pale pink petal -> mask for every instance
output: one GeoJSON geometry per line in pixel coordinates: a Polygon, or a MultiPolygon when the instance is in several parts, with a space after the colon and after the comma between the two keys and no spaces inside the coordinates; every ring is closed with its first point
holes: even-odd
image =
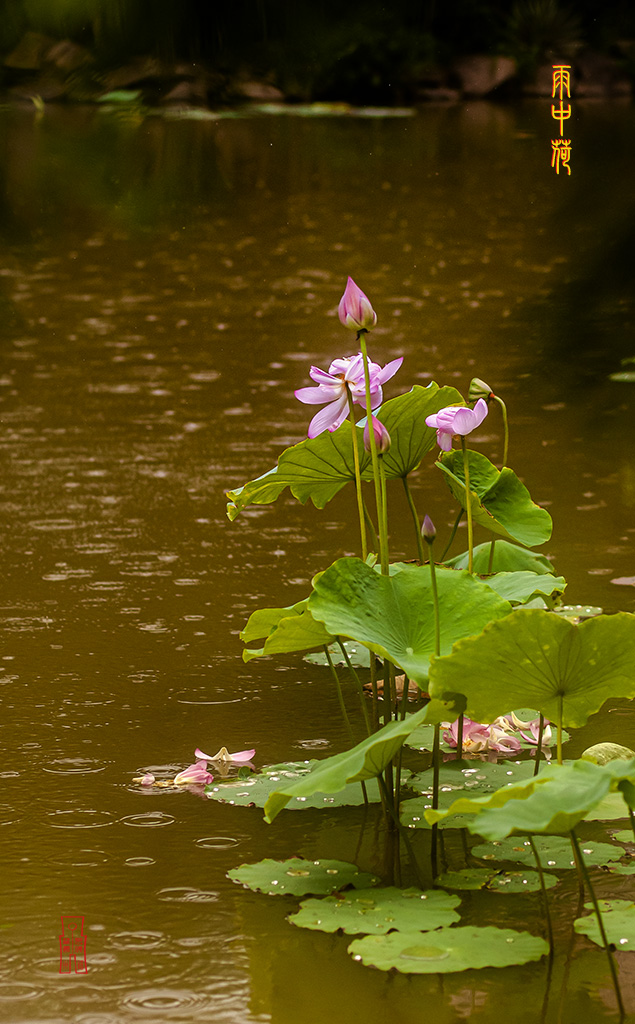
{"type": "Polygon", "coordinates": [[[214,760],[211,756],[204,753],[197,747],[195,751],[195,758],[200,759],[207,761],[214,760]]]}
{"type": "Polygon", "coordinates": [[[437,430],[437,442],[440,448],[444,451],[452,451],[452,442],[453,434],[448,434],[441,430],[437,430]]]}
{"type": "Polygon", "coordinates": [[[400,357],[386,364],[383,368],[378,368],[378,372],[376,374],[376,378],[379,383],[383,384],[394,376],[401,366],[403,362],[403,357],[400,357]]]}
{"type": "Polygon", "coordinates": [[[191,765],[175,777],[174,782],[177,785],[192,783],[205,784],[210,784],[213,780],[213,775],[207,771],[207,764],[205,760],[198,760],[195,764],[191,765]]]}
{"type": "Polygon", "coordinates": [[[331,367],[328,372],[316,366],[311,366],[309,373],[309,375],[317,384],[334,385],[341,385],[341,381],[333,372],[331,367]]]}
{"type": "Polygon", "coordinates": [[[453,422],[453,434],[465,435],[472,431],[476,425],[476,419],[473,410],[467,408],[459,407],[454,411],[453,422]]]}
{"type": "Polygon", "coordinates": [[[473,413],[475,418],[474,427],[473,429],[479,426],[488,414],[488,403],[483,399],[479,399],[474,406],[473,413]]]}
{"type": "Polygon", "coordinates": [[[327,405],[314,416],[309,426],[308,435],[309,438],[314,438],[326,430],[333,431],[343,422],[346,417],[348,409],[348,403],[346,393],[338,399],[327,405]]]}
{"type": "Polygon", "coordinates": [[[320,385],[316,387],[308,387],[299,389],[294,392],[296,398],[306,404],[322,404],[333,401],[341,395],[343,391],[343,386],[340,381],[336,384],[326,385],[320,385]]]}

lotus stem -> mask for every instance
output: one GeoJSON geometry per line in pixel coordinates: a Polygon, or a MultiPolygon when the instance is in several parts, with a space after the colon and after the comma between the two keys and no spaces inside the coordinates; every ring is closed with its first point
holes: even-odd
{"type": "Polygon", "coordinates": [[[348,668],[355,682],[360,699],[364,719],[367,732],[367,735],[371,735],[371,725],[366,705],[366,701],[362,684],[358,674],[352,663],[344,642],[341,637],[337,637],[337,641],[348,668]]]}
{"type": "Polygon", "coordinates": [[[547,892],[542,864],[539,855],[533,836],[529,833],[528,837],[538,872],[544,906],[547,931],[550,950],[549,957],[552,961],[554,954],[554,940],[552,923],[549,906],[549,900],[547,892]]]}
{"type": "Polygon", "coordinates": [[[471,498],[470,483],[469,458],[465,438],[462,434],[461,439],[461,445],[463,453],[463,457],[466,498],[466,507],[468,534],[468,570],[470,574],[473,572],[473,528],[471,498]]]}
{"type": "Polygon", "coordinates": [[[563,696],[561,693],[559,697],[558,716],[557,747],[557,763],[562,765],[562,745],[563,723],[563,696]]]}
{"type": "Polygon", "coordinates": [[[450,537],[440,558],[440,562],[443,563],[456,535],[457,530],[463,515],[464,509],[461,507],[458,512],[451,531],[450,537]]]}
{"type": "Polygon", "coordinates": [[[579,842],[574,830],[570,830],[570,835],[576,859],[590,895],[597,921],[603,945],[608,958],[611,974],[619,1011],[623,1019],[625,1012],[621,995],[615,962],[610,949],[599,904],[590,876],[580,849],[579,842]]]}
{"type": "MultiPolygon", "coordinates": [[[[434,730],[434,734],[432,758],[433,764],[433,781],[432,804],[433,809],[438,809],[439,799],[440,750],[440,725],[435,723],[434,730]]],[[[431,866],[433,878],[436,878],[438,871],[438,823],[436,822],[432,825],[431,836],[431,866]]]]}
{"type": "Polygon", "coordinates": [[[464,721],[464,714],[460,713],[458,717],[457,734],[457,760],[461,761],[463,757],[463,743],[464,721]]]}
{"type": "MultiPolygon", "coordinates": [[[[387,493],[384,461],[384,457],[380,454],[378,457],[378,461],[380,473],[381,497],[380,547],[382,575],[389,575],[388,529],[387,493]]],[[[374,434],[372,428],[369,433],[374,434]]]]}
{"type": "Polygon", "coordinates": [[[363,499],[359,452],[359,447],[355,417],[355,411],[350,389],[346,387],[352,435],[352,442],[356,487],[360,531],[362,558],[365,562],[368,553],[364,504],[363,499]]]}
{"type": "Polygon", "coordinates": [[[433,546],[433,540],[427,541],[429,553],[430,576],[434,610],[435,632],[435,648],[434,653],[437,658],[440,654],[440,613],[436,573],[436,567],[434,559],[433,546]]]}
{"type": "Polygon", "coordinates": [[[329,667],[335,682],[338,699],[345,724],[351,740],[353,740],[353,731],[349,720],[344,701],[340,680],[327,645],[323,645],[323,647],[329,667]]]}
{"type": "Polygon", "coordinates": [[[366,330],[361,328],[357,335],[363,360],[366,398],[366,413],[369,426],[369,441],[374,480],[377,515],[379,526],[379,540],[382,574],[388,574],[387,561],[387,539],[382,529],[381,516],[382,501],[380,472],[376,440],[372,424],[372,414],[370,388],[370,380],[369,363],[365,338],[366,330]]]}
{"type": "Polygon", "coordinates": [[[500,407],[503,419],[504,435],[504,441],[502,463],[502,468],[507,467],[509,440],[508,418],[506,405],[502,398],[494,394],[493,397],[500,407]]]}
{"type": "Polygon", "coordinates": [[[634,839],[635,837],[635,814],[632,808],[629,807],[629,815],[631,826],[632,829],[634,834],[634,839]]]}
{"type": "Polygon", "coordinates": [[[533,776],[537,776],[539,772],[544,730],[545,721],[544,716],[541,712],[539,718],[539,728],[537,740],[536,758],[533,776]]]}
{"type": "Polygon", "coordinates": [[[402,481],[415,528],[418,554],[420,564],[423,564],[425,560],[422,536],[421,535],[421,528],[418,516],[408,481],[407,475],[402,477],[402,481]]]}

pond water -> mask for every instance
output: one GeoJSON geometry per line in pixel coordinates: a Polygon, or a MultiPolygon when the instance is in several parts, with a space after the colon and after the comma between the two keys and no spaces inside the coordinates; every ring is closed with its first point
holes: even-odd
{"type": "MultiPolygon", "coordinates": [[[[538,1020],[546,985],[546,965],[409,979],[364,969],[345,954],[349,939],[295,929],[285,921],[297,903],[246,892],[225,878],[229,868],[265,857],[337,857],[383,873],[382,828],[361,811],[285,813],[267,827],[260,811],[208,802],[194,793],[142,789],[131,780],[144,770],[174,773],[192,762],[194,749],[257,747],[256,765],[324,756],[349,745],[329,676],[295,657],[243,664],[238,634],[253,609],[301,600],[314,573],[357,545],[353,491],[344,491],[322,513],[286,498],[227,522],[224,493],[270,468],[282,448],[304,437],[310,412],[292,393],[308,383],[308,369],[352,350],[335,314],[349,272],[371,298],[380,319],[369,350],[377,361],[406,357],[388,397],[431,379],[465,390],[474,374],[484,378],[508,403],[511,425],[510,463],[554,518],[554,537],[543,549],[568,581],[567,602],[633,611],[635,590],[614,580],[635,574],[635,387],[608,379],[635,350],[632,279],[634,115],[631,106],[575,103],[572,176],[556,176],[550,165],[552,125],[546,100],[513,107],[473,104],[385,116],[305,118],[254,113],[211,120],[168,119],[89,108],[3,109],[1,117],[2,226],[0,400],[3,524],[0,679],[4,789],[1,804],[3,882],[0,1020],[24,1024],[127,1024],[141,1020],[293,1024],[368,1018],[412,1024],[431,1006],[436,1021],[498,1021],[502,999],[516,1024],[538,1020]],[[84,916],[89,972],[59,976],[60,916],[84,916]]],[[[615,1013],[606,959],[579,937],[562,1006],[559,993],[565,966],[558,962],[544,1020],[612,1020],[615,1013]]],[[[569,744],[574,755],[601,738],[635,747],[635,715],[617,702],[592,720],[569,744]]],[[[415,501],[446,537],[455,512],[430,458],[414,480],[415,501]]],[[[391,555],[413,557],[406,506],[398,490],[391,500],[391,555]]],[[[473,920],[492,911],[513,925],[518,904],[467,897],[473,920]]],[[[477,437],[480,451],[501,458],[501,422],[493,414],[477,437]]],[[[573,884],[555,896],[561,941],[568,944],[573,884]]],[[[635,1013],[635,977],[629,954],[617,954],[627,1007],[635,1013]]],[[[536,898],[524,896],[527,919],[541,917],[536,898]]],[[[612,879],[602,893],[625,894],[612,879]]]]}

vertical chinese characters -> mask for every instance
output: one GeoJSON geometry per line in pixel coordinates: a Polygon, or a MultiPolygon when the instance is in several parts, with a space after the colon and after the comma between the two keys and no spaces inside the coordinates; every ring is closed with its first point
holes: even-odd
{"type": "Polygon", "coordinates": [[[570,76],[571,66],[563,64],[553,65],[552,98],[558,98],[560,103],[559,107],[552,103],[551,108],[552,117],[559,121],[560,131],[560,138],[551,140],[552,148],[552,157],[551,166],[555,168],[558,175],[561,166],[566,169],[567,173],[572,174],[569,162],[571,154],[571,139],[564,139],[564,121],[571,117],[571,103],[564,104],[565,97],[570,100],[570,76]]]}
{"type": "Polygon", "coordinates": [[[74,974],[87,973],[86,950],[86,937],[83,930],[84,922],[84,917],[62,915],[61,919],[62,925],[62,931],[59,937],[60,949],[60,961],[59,974],[72,974],[74,969],[74,974]]]}

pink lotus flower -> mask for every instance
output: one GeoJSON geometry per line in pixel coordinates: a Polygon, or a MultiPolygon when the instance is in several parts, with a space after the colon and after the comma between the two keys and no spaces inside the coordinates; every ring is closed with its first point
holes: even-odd
{"type": "MultiPolygon", "coordinates": [[[[391,443],[391,439],[387,429],[375,416],[371,416],[376,448],[377,453],[382,455],[387,453],[390,449],[391,443]]],[[[370,433],[368,419],[364,429],[364,447],[367,452],[371,452],[370,441],[370,433]]]]}
{"type": "Polygon", "coordinates": [[[215,756],[206,755],[198,747],[195,751],[195,756],[206,761],[230,763],[246,763],[251,761],[256,752],[255,749],[241,751],[234,753],[229,753],[224,745],[215,756]]]}
{"type": "MultiPolygon", "coordinates": [[[[526,742],[537,747],[540,727],[540,718],[538,717],[532,720],[524,721],[518,718],[513,711],[510,715],[504,716],[510,722],[510,728],[517,730],[526,742]],[[526,730],[530,730],[528,735],[526,730]]],[[[549,721],[545,718],[542,740],[542,747],[549,747],[552,740],[552,729],[549,721]]]]}
{"type": "Polygon", "coordinates": [[[478,427],[488,414],[488,407],[485,399],[479,399],[473,409],[460,406],[451,406],[443,408],[436,414],[426,417],[426,425],[435,428],[437,432],[437,441],[442,451],[450,451],[452,447],[452,438],[457,435],[465,436],[478,427]]]}
{"type": "Polygon", "coordinates": [[[207,761],[201,759],[178,774],[174,779],[174,785],[182,785],[194,783],[203,784],[210,784],[213,780],[213,775],[207,771],[207,761]]]}
{"type": "MultiPolygon", "coordinates": [[[[464,716],[463,725],[463,752],[477,753],[492,751],[503,753],[515,753],[521,749],[521,742],[515,737],[508,734],[500,719],[489,725],[480,724],[464,716]]],[[[443,733],[443,739],[449,746],[456,748],[458,744],[458,719],[450,725],[449,729],[443,733]]]]}
{"type": "Polygon", "coordinates": [[[345,290],[338,307],[338,315],[341,323],[347,328],[358,332],[362,330],[369,331],[377,324],[377,316],[370,302],[367,297],[349,275],[345,290]]]}
{"type": "MultiPolygon", "coordinates": [[[[365,405],[365,387],[363,357],[359,352],[357,355],[336,359],[330,364],[328,372],[312,365],[308,376],[319,386],[297,389],[294,397],[306,404],[328,404],[311,419],[307,437],[314,438],[326,430],[333,432],[342,424],[348,413],[348,392],[352,396],[353,403],[365,405]]],[[[375,409],[381,404],[383,397],[382,385],[396,373],[403,361],[403,356],[388,363],[383,368],[369,360],[369,372],[371,403],[371,408],[375,409]]]]}

